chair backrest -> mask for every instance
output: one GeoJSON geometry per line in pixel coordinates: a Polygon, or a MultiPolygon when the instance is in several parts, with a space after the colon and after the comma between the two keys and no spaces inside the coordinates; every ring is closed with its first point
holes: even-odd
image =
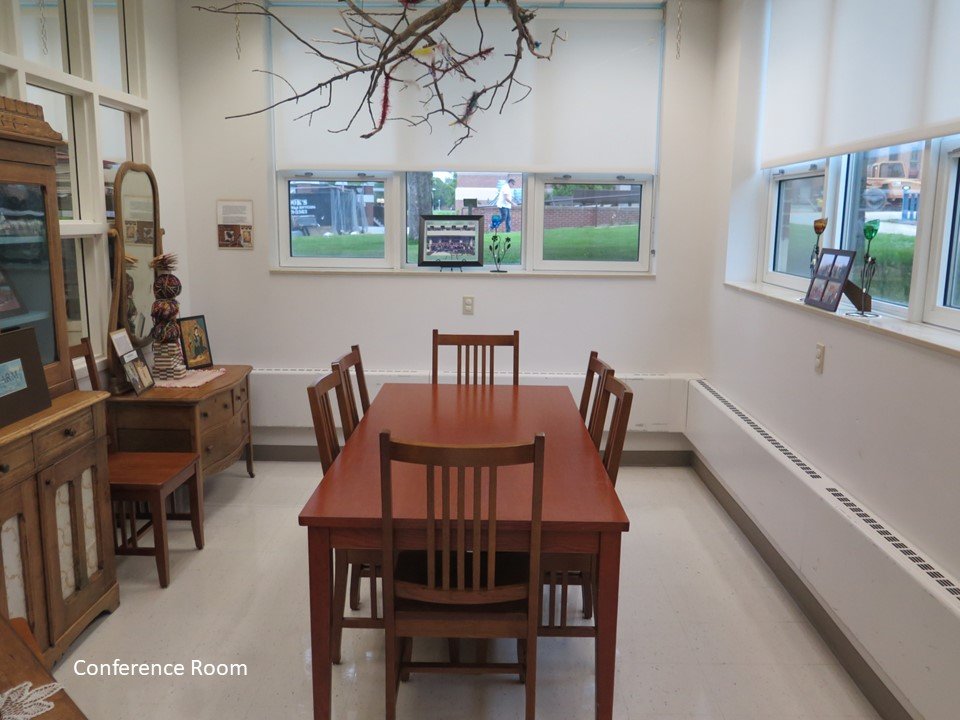
{"type": "Polygon", "coordinates": [[[340,446],[337,434],[329,392],[333,389],[339,393],[341,386],[341,375],[337,372],[332,372],[308,387],[307,391],[322,468],[325,474],[340,453],[340,446]]]}
{"type": "MultiPolygon", "coordinates": [[[[426,602],[452,604],[483,604],[528,599],[531,603],[540,601],[540,548],[545,436],[539,433],[531,444],[478,447],[422,445],[393,441],[388,430],[380,434],[384,566],[383,571],[385,613],[392,613],[394,597],[403,597],[426,602]],[[529,577],[523,581],[498,585],[495,571],[497,555],[497,510],[498,468],[517,465],[532,465],[532,478],[529,577]],[[422,583],[394,581],[395,536],[393,510],[394,483],[392,477],[392,463],[407,463],[423,467],[426,491],[426,557],[422,583]]],[[[406,482],[404,493],[421,492],[406,482]]]]}
{"type": "Polygon", "coordinates": [[[337,395],[344,435],[346,439],[352,434],[360,419],[360,409],[366,414],[370,404],[359,346],[353,345],[350,353],[344,355],[332,363],[332,370],[340,376],[340,386],[337,390],[337,395]],[[360,408],[357,407],[356,394],[350,372],[352,368],[356,377],[356,384],[360,399],[360,408]]]}
{"type": "Polygon", "coordinates": [[[432,348],[432,382],[437,385],[439,375],[438,366],[439,346],[457,346],[457,384],[478,384],[485,385],[494,383],[494,351],[496,347],[513,347],[513,385],[519,385],[519,331],[515,330],[511,335],[442,334],[434,328],[432,348]]]}
{"type": "MultiPolygon", "coordinates": [[[[96,366],[94,355],[88,337],[83,337],[78,344],[70,347],[69,349],[71,361],[75,359],[83,357],[85,361],[92,390],[98,391],[102,389],[99,376],[96,366]]],[[[71,362],[71,371],[74,377],[74,380],[79,388],[79,385],[75,370],[71,362]]]]}
{"type": "Polygon", "coordinates": [[[603,385],[596,411],[597,423],[600,427],[600,434],[602,434],[603,425],[607,417],[611,396],[615,399],[607,437],[606,445],[602,451],[602,462],[611,480],[615,485],[619,469],[632,403],[632,392],[626,384],[609,374],[603,385]]]}
{"type": "Polygon", "coordinates": [[[584,421],[595,446],[599,449],[603,426],[603,420],[598,418],[597,412],[600,396],[607,377],[613,377],[615,373],[612,367],[599,359],[597,351],[591,351],[588,361],[588,365],[579,408],[580,414],[584,421]]]}

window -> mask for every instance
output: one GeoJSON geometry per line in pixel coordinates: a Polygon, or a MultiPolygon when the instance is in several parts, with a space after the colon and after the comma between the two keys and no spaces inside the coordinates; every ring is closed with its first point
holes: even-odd
{"type": "Polygon", "coordinates": [[[877,270],[870,289],[874,301],[905,307],[909,302],[921,189],[920,173],[924,142],[876,149],[850,156],[842,233],[842,247],[858,252],[850,277],[854,283],[861,286],[865,250],[863,228],[866,222],[877,220],[880,224],[879,230],[870,247],[870,253],[877,261],[877,270]]]}
{"type": "Polygon", "coordinates": [[[63,219],[75,219],[79,217],[76,193],[77,182],[73,125],[73,102],[71,96],[33,85],[27,85],[26,101],[42,106],[45,120],[55,130],[60,133],[68,144],[67,147],[57,147],[57,186],[59,217],[63,219]]]}
{"type": "Polygon", "coordinates": [[[388,267],[387,260],[393,256],[389,232],[393,230],[394,224],[388,213],[391,203],[395,178],[389,174],[367,173],[305,173],[281,173],[279,185],[280,206],[287,211],[281,214],[280,256],[282,265],[308,267],[388,267]]]}
{"type": "Polygon", "coordinates": [[[46,0],[42,3],[37,0],[20,0],[20,34],[24,58],[55,70],[70,72],[70,66],[67,49],[67,43],[65,9],[65,0],[46,0]]]}
{"type": "Polygon", "coordinates": [[[955,309],[960,309],[960,175],[957,171],[958,160],[954,159],[953,164],[953,181],[951,190],[952,198],[952,212],[947,224],[949,228],[946,269],[946,280],[944,284],[943,301],[944,306],[955,309]]]}
{"type": "Polygon", "coordinates": [[[564,176],[538,177],[535,184],[536,202],[536,246],[534,256],[534,269],[569,271],[624,271],[643,272],[649,270],[652,191],[652,178],[564,176]]]}
{"type": "Polygon", "coordinates": [[[100,137],[106,201],[106,218],[111,222],[115,216],[114,205],[114,182],[118,168],[124,162],[133,160],[131,119],[129,113],[111,107],[100,105],[100,137]]]}
{"type": "Polygon", "coordinates": [[[819,162],[779,169],[775,172],[771,195],[772,245],[767,271],[809,280],[811,269],[811,261],[818,239],[814,229],[814,221],[824,216],[826,177],[825,162],[819,162]]]}
{"type": "Polygon", "coordinates": [[[926,305],[923,319],[927,322],[960,331],[960,135],[941,140],[935,154],[939,160],[933,228],[926,294],[926,305]]]}
{"type": "Polygon", "coordinates": [[[86,303],[87,299],[83,261],[83,238],[62,238],[62,261],[64,273],[65,296],[67,309],[66,318],[69,341],[72,346],[78,344],[81,338],[91,336],[86,303]]]}
{"type": "Polygon", "coordinates": [[[95,81],[102,85],[116,90],[127,91],[127,79],[124,12],[123,0],[97,0],[93,5],[93,17],[95,68],[95,81]]]}
{"type": "Polygon", "coordinates": [[[502,264],[509,266],[522,265],[523,214],[522,209],[524,177],[521,172],[434,172],[406,172],[406,264],[417,265],[419,252],[420,215],[439,215],[480,215],[484,217],[484,261],[488,266],[493,264],[489,246],[494,224],[498,225],[496,232],[502,240],[510,239],[510,245],[502,264]]]}

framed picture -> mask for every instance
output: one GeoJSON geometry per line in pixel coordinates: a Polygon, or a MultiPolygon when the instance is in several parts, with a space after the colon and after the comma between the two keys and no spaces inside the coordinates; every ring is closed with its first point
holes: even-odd
{"type": "Polygon", "coordinates": [[[0,419],[0,427],[13,423],[51,406],[51,401],[35,332],[32,327],[0,334],[0,419]]]}
{"type": "Polygon", "coordinates": [[[181,332],[180,337],[185,364],[188,369],[195,369],[208,367],[213,364],[210,344],[204,316],[200,315],[178,319],[181,332]]]}
{"type": "Polygon", "coordinates": [[[7,274],[0,267],[0,318],[23,313],[24,311],[24,306],[11,281],[7,274]]]}
{"type": "Polygon", "coordinates": [[[137,395],[140,395],[147,390],[153,387],[155,383],[150,369],[139,350],[133,350],[121,357],[121,363],[125,376],[137,395]]]}
{"type": "Polygon", "coordinates": [[[450,267],[483,266],[484,217],[480,215],[421,215],[418,266],[450,267]]]}
{"type": "Polygon", "coordinates": [[[847,281],[855,255],[855,251],[825,248],[821,252],[813,277],[804,300],[805,304],[820,308],[831,312],[835,312],[843,295],[843,289],[847,281]]]}

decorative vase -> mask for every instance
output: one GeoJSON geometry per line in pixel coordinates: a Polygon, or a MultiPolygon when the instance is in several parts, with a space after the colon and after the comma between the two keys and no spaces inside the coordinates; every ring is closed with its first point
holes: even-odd
{"type": "Polygon", "coordinates": [[[183,359],[180,341],[180,328],[177,318],[179,311],[179,303],[176,298],[182,290],[181,282],[172,272],[176,267],[176,256],[171,253],[155,257],[150,266],[159,272],[155,279],[153,287],[155,298],[151,311],[154,324],[152,335],[154,339],[154,374],[156,378],[164,380],[180,379],[186,375],[186,367],[183,359]]]}

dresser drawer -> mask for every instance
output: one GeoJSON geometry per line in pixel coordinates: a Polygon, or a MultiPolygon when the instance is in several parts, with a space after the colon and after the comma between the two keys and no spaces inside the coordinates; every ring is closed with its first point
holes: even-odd
{"type": "Polygon", "coordinates": [[[240,415],[233,416],[228,422],[205,433],[202,437],[201,457],[203,465],[209,465],[222,459],[238,448],[241,444],[247,432],[247,418],[245,413],[240,415]]]}
{"type": "Polygon", "coordinates": [[[232,389],[234,409],[234,413],[239,413],[243,404],[247,402],[248,394],[246,383],[243,383],[236,386],[232,389]]]}
{"type": "Polygon", "coordinates": [[[23,478],[33,474],[34,468],[34,454],[32,437],[28,436],[0,449],[0,491],[4,490],[23,478]]]}
{"type": "Polygon", "coordinates": [[[37,459],[40,465],[44,465],[54,458],[65,455],[77,448],[81,447],[91,441],[94,436],[94,418],[91,410],[87,410],[75,414],[46,430],[35,434],[37,459]]]}
{"type": "Polygon", "coordinates": [[[233,416],[233,404],[232,391],[227,389],[203,401],[199,404],[200,426],[201,434],[207,429],[220,424],[233,416]]]}

